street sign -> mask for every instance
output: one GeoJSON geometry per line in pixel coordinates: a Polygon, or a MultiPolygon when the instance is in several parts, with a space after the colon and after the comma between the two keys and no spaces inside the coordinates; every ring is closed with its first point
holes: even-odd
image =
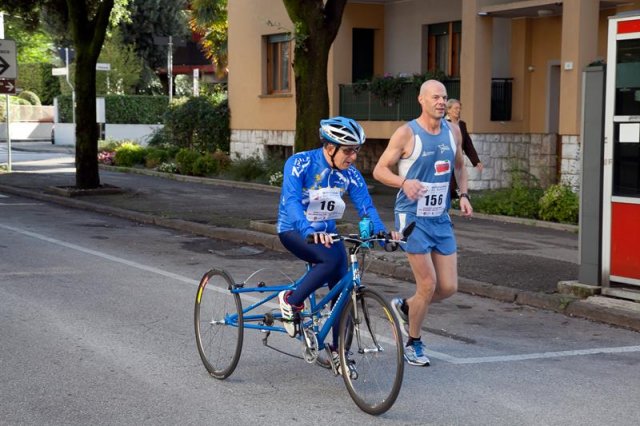
{"type": "Polygon", "coordinates": [[[59,68],[52,68],[52,75],[55,76],[63,76],[67,75],[67,69],[66,67],[63,67],[59,68]]]}
{"type": "Polygon", "coordinates": [[[7,79],[16,79],[17,77],[16,45],[14,40],[0,39],[0,78],[7,79]]]}
{"type": "Polygon", "coordinates": [[[110,71],[110,63],[97,63],[96,66],[96,70],[99,71],[110,71]]]}
{"type": "Polygon", "coordinates": [[[0,94],[15,94],[16,90],[15,79],[0,79],[0,94]]]}

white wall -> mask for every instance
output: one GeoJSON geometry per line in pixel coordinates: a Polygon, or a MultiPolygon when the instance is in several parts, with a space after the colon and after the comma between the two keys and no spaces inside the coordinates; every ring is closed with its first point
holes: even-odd
{"type": "MultiPolygon", "coordinates": [[[[51,130],[53,126],[53,123],[22,122],[16,122],[10,124],[10,136],[12,140],[51,140],[51,130]]],[[[6,140],[6,123],[0,123],[0,137],[2,140],[6,140]]]]}
{"type": "MultiPolygon", "coordinates": [[[[117,140],[134,140],[145,147],[150,136],[158,129],[162,128],[164,125],[140,124],[105,124],[105,139],[117,140]]],[[[55,145],[75,145],[75,125],[68,123],[57,123],[55,126],[55,145]]]]}

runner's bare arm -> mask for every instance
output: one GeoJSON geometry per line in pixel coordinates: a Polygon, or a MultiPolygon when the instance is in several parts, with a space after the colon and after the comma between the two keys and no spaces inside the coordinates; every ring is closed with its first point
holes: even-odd
{"type": "Polygon", "coordinates": [[[397,165],[401,158],[409,156],[413,147],[413,133],[407,124],[405,124],[397,129],[390,139],[387,147],[381,156],[373,171],[374,178],[380,182],[390,187],[401,188],[410,199],[414,200],[420,197],[422,193],[422,187],[419,181],[414,179],[406,179],[393,172],[392,168],[397,165]]]}

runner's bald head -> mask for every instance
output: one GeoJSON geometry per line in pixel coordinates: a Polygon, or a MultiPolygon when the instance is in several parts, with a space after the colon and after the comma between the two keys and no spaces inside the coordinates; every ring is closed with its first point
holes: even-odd
{"type": "Polygon", "coordinates": [[[432,92],[437,89],[435,88],[440,88],[444,89],[446,94],[446,89],[444,85],[440,82],[436,80],[431,79],[426,81],[421,85],[420,91],[420,95],[424,95],[428,92],[432,92]]]}

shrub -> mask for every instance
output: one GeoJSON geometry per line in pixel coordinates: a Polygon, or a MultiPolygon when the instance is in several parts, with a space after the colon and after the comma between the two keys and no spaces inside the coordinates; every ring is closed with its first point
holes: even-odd
{"type": "Polygon", "coordinates": [[[173,174],[178,173],[178,168],[176,163],[172,162],[167,162],[160,164],[157,168],[158,171],[166,173],[171,173],[173,174]]]}
{"type": "Polygon", "coordinates": [[[23,90],[18,96],[18,97],[27,101],[31,105],[39,106],[41,103],[40,98],[34,93],[30,91],[26,90],[23,90]]]}
{"type": "Polygon", "coordinates": [[[543,220],[577,224],[579,212],[579,200],[577,195],[567,185],[557,184],[549,187],[542,196],[539,201],[539,217],[543,220]]]}
{"type": "Polygon", "coordinates": [[[197,159],[201,156],[200,153],[194,150],[184,148],[180,149],[176,155],[176,161],[178,172],[185,175],[193,175],[194,165],[197,159]]]}
{"type": "Polygon", "coordinates": [[[227,153],[218,150],[212,154],[214,159],[216,160],[219,166],[219,171],[222,172],[226,170],[230,167],[231,163],[231,159],[229,155],[227,153]]]}
{"type": "Polygon", "coordinates": [[[274,173],[269,176],[269,185],[274,186],[282,186],[283,180],[283,172],[279,171],[274,173]]]}
{"type": "Polygon", "coordinates": [[[516,188],[507,188],[489,191],[474,196],[472,204],[475,211],[484,213],[511,216],[530,218],[534,219],[537,218],[538,208],[538,200],[542,194],[542,190],[538,188],[532,188],[518,187],[516,188]]]}
{"type": "Polygon", "coordinates": [[[107,139],[98,141],[98,149],[102,151],[110,151],[115,152],[116,148],[117,148],[124,143],[126,143],[124,141],[120,141],[109,138],[107,139]]]}
{"type": "Polygon", "coordinates": [[[198,157],[193,164],[192,172],[194,176],[209,176],[215,174],[219,170],[219,165],[216,161],[211,154],[205,154],[198,157]]]}
{"type": "Polygon", "coordinates": [[[260,177],[264,180],[268,174],[267,169],[263,161],[256,156],[245,158],[239,158],[233,161],[228,169],[228,173],[232,179],[243,181],[258,181],[260,177]]]}
{"type": "Polygon", "coordinates": [[[165,116],[165,130],[158,136],[165,143],[171,143],[178,147],[192,149],[204,153],[219,150],[228,152],[230,143],[229,112],[227,99],[220,101],[216,98],[204,96],[175,100],[165,116]]]}
{"type": "Polygon", "coordinates": [[[162,127],[155,130],[148,139],[147,142],[150,147],[166,148],[173,145],[171,136],[168,129],[166,127],[162,127]]]}
{"type": "Polygon", "coordinates": [[[125,142],[116,148],[115,153],[115,165],[123,167],[131,167],[138,164],[144,164],[145,154],[145,148],[139,145],[132,142],[125,142]]]}
{"type": "Polygon", "coordinates": [[[375,76],[370,83],[370,91],[384,104],[393,104],[398,102],[405,87],[408,83],[407,78],[400,76],[396,77],[386,73],[384,76],[375,76]]]}
{"type": "Polygon", "coordinates": [[[154,147],[149,147],[146,149],[145,162],[145,167],[150,168],[157,168],[161,164],[167,162],[171,157],[170,152],[165,149],[154,147]]]}
{"type": "Polygon", "coordinates": [[[536,179],[531,175],[516,168],[511,171],[512,184],[510,188],[499,189],[485,192],[474,197],[473,202],[474,210],[484,213],[529,218],[535,219],[538,218],[538,201],[542,195],[543,191],[539,187],[536,179]]]}

